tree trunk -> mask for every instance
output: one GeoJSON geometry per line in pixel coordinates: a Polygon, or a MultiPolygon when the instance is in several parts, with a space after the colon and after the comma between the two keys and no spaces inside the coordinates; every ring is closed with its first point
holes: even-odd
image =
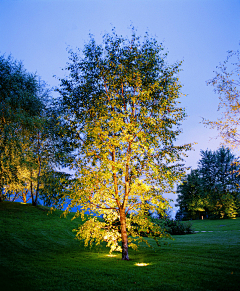
{"type": "Polygon", "coordinates": [[[38,130],[37,139],[38,140],[37,147],[37,153],[38,159],[37,157],[38,166],[37,183],[37,184],[35,195],[35,199],[33,204],[32,202],[32,205],[37,206],[38,202],[39,187],[40,182],[41,168],[41,163],[40,146],[41,146],[40,143],[40,134],[38,130]]]}
{"type": "Polygon", "coordinates": [[[33,206],[37,206],[37,199],[35,198],[34,200],[33,188],[33,184],[31,180],[30,185],[30,189],[31,193],[32,203],[33,206]]]}
{"type": "Polygon", "coordinates": [[[27,194],[26,196],[27,189],[26,191],[22,190],[22,195],[23,203],[26,203],[27,202],[26,198],[27,194]]]}
{"type": "Polygon", "coordinates": [[[124,209],[120,209],[120,218],[121,228],[122,244],[122,260],[129,260],[128,251],[128,241],[126,227],[126,215],[124,209]]]}
{"type": "Polygon", "coordinates": [[[2,180],[0,177],[0,202],[3,202],[3,195],[2,192],[3,194],[2,180]]]}
{"type": "MultiPolygon", "coordinates": [[[[3,200],[3,188],[2,177],[2,173],[0,176],[0,202],[4,201],[3,200]]],[[[1,167],[0,169],[1,171],[1,167]]]]}
{"type": "Polygon", "coordinates": [[[37,179],[37,184],[35,197],[35,201],[36,205],[34,206],[37,206],[38,200],[39,191],[40,181],[41,167],[41,160],[39,159],[40,160],[39,165],[39,169],[37,179]]]}

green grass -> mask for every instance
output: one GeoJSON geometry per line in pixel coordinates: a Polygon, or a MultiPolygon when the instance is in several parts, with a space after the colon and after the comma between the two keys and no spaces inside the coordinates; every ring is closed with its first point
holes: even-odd
{"type": "Polygon", "coordinates": [[[240,230],[240,218],[235,218],[237,219],[227,219],[209,220],[199,220],[191,221],[191,222],[193,226],[194,230],[199,231],[225,231],[240,230]]]}
{"type": "Polygon", "coordinates": [[[193,227],[197,230],[210,230],[214,232],[198,233],[192,235],[174,236],[175,240],[166,245],[152,249],[140,246],[138,251],[130,251],[130,261],[121,261],[121,254],[116,253],[116,257],[108,257],[108,249],[101,247],[90,250],[83,247],[80,242],[74,239],[75,235],[72,230],[82,221],[60,218],[60,211],[49,214],[47,208],[8,202],[2,202],[0,206],[0,291],[21,290],[50,290],[54,291],[75,290],[189,290],[239,290],[240,282],[240,219],[209,221],[211,220],[193,221],[193,227]],[[138,267],[135,263],[145,263],[149,265],[138,267]]]}

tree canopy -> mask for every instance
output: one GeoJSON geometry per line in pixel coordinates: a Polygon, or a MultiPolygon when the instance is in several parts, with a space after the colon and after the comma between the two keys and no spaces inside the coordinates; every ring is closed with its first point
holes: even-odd
{"type": "Polygon", "coordinates": [[[70,202],[68,209],[80,205],[81,209],[76,215],[82,215],[83,220],[86,212],[97,215],[88,217],[87,221],[77,230],[77,238],[85,240],[86,245],[105,240],[112,251],[117,250],[122,251],[122,258],[128,261],[128,246],[135,248],[138,241],[143,239],[140,232],[149,232],[154,233],[154,238],[158,241],[163,235],[162,231],[148,219],[146,207],[152,212],[156,211],[164,213],[164,209],[170,206],[162,194],[172,191],[173,184],[184,176],[185,170],[182,161],[183,153],[191,148],[191,144],[179,145],[174,144],[178,136],[181,132],[180,125],[185,116],[185,111],[179,104],[180,91],[181,87],[178,78],[181,62],[169,66],[166,61],[167,54],[163,52],[163,46],[146,34],[142,41],[133,30],[132,37],[128,39],[117,35],[114,30],[111,34],[106,34],[101,45],[97,45],[92,35],[82,51],[69,51],[69,62],[66,68],[68,76],[60,80],[59,92],[61,97],[61,105],[64,118],[74,141],[75,151],[75,159],[72,165],[76,172],[76,176],[71,193],[66,195],[70,202]],[[102,220],[96,216],[101,216],[102,220]]]}
{"type": "Polygon", "coordinates": [[[42,196],[46,194],[48,188],[43,186],[45,181],[49,180],[49,174],[56,177],[63,176],[55,172],[57,166],[64,163],[64,156],[70,146],[66,144],[66,138],[62,135],[63,123],[59,118],[58,110],[54,103],[44,82],[35,74],[31,74],[25,70],[22,63],[14,60],[10,57],[0,56],[0,201],[7,197],[9,200],[21,197],[25,203],[30,195],[33,205],[37,205],[40,189],[42,196]]]}
{"type": "Polygon", "coordinates": [[[13,60],[10,56],[7,58],[0,56],[0,133],[1,137],[0,142],[0,201],[2,198],[4,185],[13,185],[19,181],[19,167],[23,164],[24,160],[23,146],[25,133],[34,128],[38,122],[38,117],[43,105],[37,94],[39,89],[36,76],[27,72],[23,67],[22,63],[13,60]]]}
{"type": "Polygon", "coordinates": [[[185,219],[189,219],[190,218],[195,219],[201,216],[218,218],[235,217],[239,215],[240,205],[240,188],[239,190],[240,181],[238,159],[232,154],[229,148],[222,147],[215,151],[208,150],[204,151],[201,151],[201,158],[198,164],[198,169],[193,170],[186,176],[178,187],[178,194],[177,203],[185,219]]]}
{"type": "Polygon", "coordinates": [[[208,84],[213,86],[216,94],[218,94],[219,99],[219,103],[218,110],[221,114],[221,116],[218,120],[214,121],[204,120],[204,123],[212,128],[216,128],[219,132],[220,137],[223,139],[227,146],[235,148],[240,146],[240,135],[239,131],[240,119],[240,99],[240,50],[232,51],[228,51],[228,52],[226,60],[222,63],[217,66],[216,76],[212,79],[207,82],[208,84]]]}

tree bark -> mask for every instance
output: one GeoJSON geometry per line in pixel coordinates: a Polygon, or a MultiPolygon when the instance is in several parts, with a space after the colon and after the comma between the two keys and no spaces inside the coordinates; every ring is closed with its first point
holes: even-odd
{"type": "Polygon", "coordinates": [[[3,194],[2,196],[3,191],[2,182],[2,177],[0,177],[0,202],[4,201],[3,200],[3,196],[2,198],[3,194]]]}
{"type": "Polygon", "coordinates": [[[39,131],[37,136],[38,140],[37,147],[38,163],[38,170],[37,181],[37,185],[35,197],[35,206],[37,206],[38,202],[39,187],[40,185],[39,186],[40,182],[41,168],[41,163],[40,148],[41,144],[40,146],[40,135],[39,131]]]}
{"type": "Polygon", "coordinates": [[[30,185],[30,189],[31,193],[32,203],[33,206],[37,206],[37,202],[36,197],[34,200],[33,188],[33,184],[31,180],[30,185]]]}
{"type": "Polygon", "coordinates": [[[128,241],[126,227],[126,216],[125,211],[124,209],[120,209],[120,217],[121,229],[122,245],[122,260],[129,260],[128,251],[128,241]]]}
{"type": "MultiPolygon", "coordinates": [[[[2,177],[2,173],[0,176],[0,202],[3,202],[3,188],[2,177]]],[[[1,167],[1,161],[0,164],[0,172],[2,170],[1,167]]]]}
{"type": "Polygon", "coordinates": [[[23,189],[22,191],[22,198],[24,203],[28,202],[27,201],[26,198],[27,194],[26,196],[27,191],[26,189],[26,193],[23,189]]]}

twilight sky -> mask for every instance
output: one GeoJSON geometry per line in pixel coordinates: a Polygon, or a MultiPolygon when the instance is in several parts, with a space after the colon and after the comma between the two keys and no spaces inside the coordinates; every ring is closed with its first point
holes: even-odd
{"type": "Polygon", "coordinates": [[[186,108],[186,112],[189,116],[182,126],[183,132],[179,139],[178,143],[196,142],[195,151],[190,152],[185,165],[195,168],[200,157],[200,149],[217,149],[221,141],[214,139],[217,133],[213,130],[205,128],[201,123],[201,117],[214,120],[218,115],[217,111],[218,99],[211,86],[206,86],[206,81],[214,77],[214,71],[217,65],[225,60],[228,50],[239,50],[240,36],[240,0],[234,0],[85,0],[0,0],[0,55],[7,55],[12,54],[13,58],[22,61],[25,68],[30,72],[35,72],[52,87],[58,85],[58,81],[52,75],[63,76],[62,68],[64,68],[68,59],[67,47],[74,48],[83,48],[84,43],[88,41],[88,34],[92,32],[97,42],[101,42],[103,34],[111,31],[112,27],[116,27],[116,32],[124,36],[130,35],[130,24],[134,25],[139,35],[143,35],[146,30],[159,41],[163,43],[169,54],[167,59],[170,64],[176,61],[183,61],[182,70],[180,74],[180,81],[183,85],[182,92],[188,96],[181,98],[182,105],[186,108]]]}

